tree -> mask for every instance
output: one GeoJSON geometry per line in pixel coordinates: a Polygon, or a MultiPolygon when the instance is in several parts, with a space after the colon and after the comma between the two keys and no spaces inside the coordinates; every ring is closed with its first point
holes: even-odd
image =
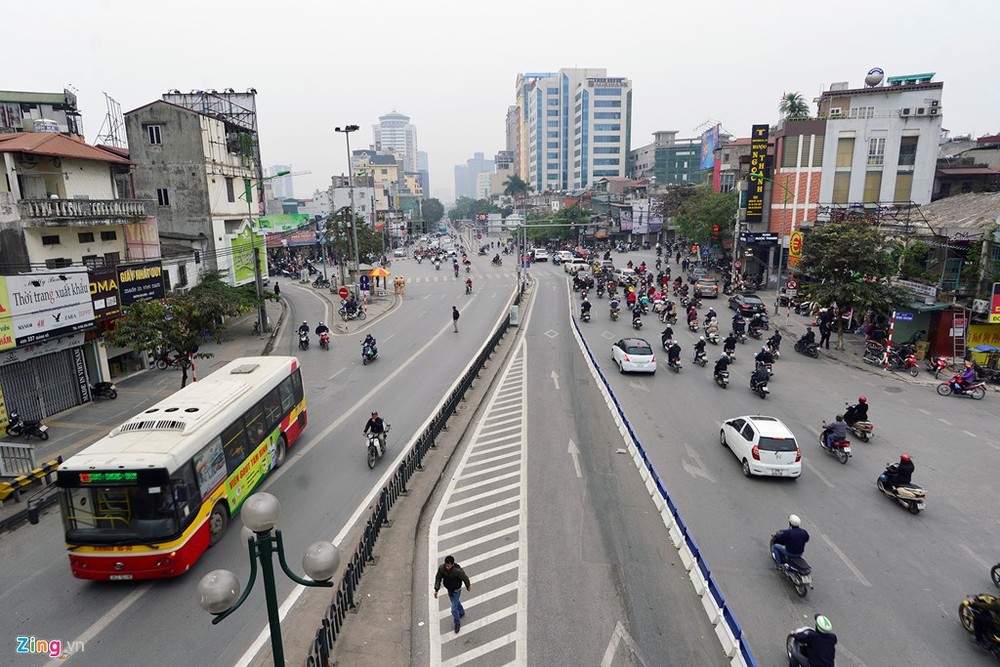
{"type": "Polygon", "coordinates": [[[492,204],[486,200],[474,200],[468,197],[458,197],[458,199],[453,207],[449,210],[448,215],[451,220],[469,220],[474,219],[480,214],[496,213],[501,212],[500,207],[492,204]]]}
{"type": "Polygon", "coordinates": [[[698,186],[680,202],[675,220],[676,227],[688,240],[704,244],[711,241],[714,228],[718,227],[720,240],[731,238],[733,225],[738,204],[737,192],[717,193],[707,186],[698,186]]]}
{"type": "MultiPolygon", "coordinates": [[[[808,295],[813,301],[839,308],[840,312],[873,310],[885,312],[912,299],[907,291],[889,284],[888,277],[895,275],[895,267],[887,241],[881,232],[870,223],[862,221],[849,221],[815,226],[805,232],[800,270],[814,281],[808,288],[808,295]]],[[[837,317],[837,349],[843,349],[843,318],[837,317]]]]}
{"type": "MultiPolygon", "coordinates": [[[[161,353],[175,353],[182,371],[181,386],[186,386],[188,369],[193,358],[211,358],[212,354],[199,350],[202,344],[208,342],[222,343],[226,327],[225,317],[237,316],[252,310],[259,304],[255,284],[233,287],[223,282],[216,273],[205,277],[201,283],[186,293],[172,293],[160,300],[142,301],[131,304],[104,335],[109,345],[128,348],[136,352],[159,348],[161,353]]],[[[265,298],[276,298],[271,292],[265,292],[265,298]]]]}
{"type": "Polygon", "coordinates": [[[444,215],[445,211],[442,203],[437,198],[432,198],[423,202],[422,211],[423,220],[430,226],[437,225],[444,215]]]}
{"type": "Polygon", "coordinates": [[[810,113],[809,105],[801,94],[797,92],[788,92],[783,95],[779,104],[779,112],[787,119],[793,119],[808,118],[810,113]]]}
{"type": "Polygon", "coordinates": [[[505,195],[516,200],[523,198],[529,194],[530,187],[518,174],[512,174],[503,182],[504,192],[505,195]]]}
{"type": "Polygon", "coordinates": [[[696,192],[697,188],[693,185],[688,184],[686,185],[668,185],[665,191],[656,195],[656,200],[657,208],[652,212],[662,217],[664,221],[674,218],[678,213],[682,203],[696,192]]]}
{"type": "Polygon", "coordinates": [[[526,225],[527,229],[525,233],[530,240],[541,242],[552,239],[576,243],[580,227],[591,224],[591,212],[583,208],[578,204],[560,210],[553,215],[535,212],[529,213],[526,225]]]}
{"type": "MultiPolygon", "coordinates": [[[[337,259],[353,261],[353,235],[350,223],[350,209],[346,207],[341,209],[328,219],[326,225],[326,240],[324,245],[328,247],[333,246],[337,259]]],[[[360,261],[370,261],[381,255],[383,247],[381,233],[371,228],[361,216],[355,216],[357,230],[358,256],[360,261]]]]}

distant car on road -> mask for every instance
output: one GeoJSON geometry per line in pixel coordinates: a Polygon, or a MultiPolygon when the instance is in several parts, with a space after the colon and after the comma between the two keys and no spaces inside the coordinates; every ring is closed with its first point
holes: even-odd
{"type": "Polygon", "coordinates": [[[748,477],[755,475],[798,478],[801,473],[801,451],[791,431],[779,420],[770,416],[753,415],[730,419],[723,423],[720,433],[720,445],[729,448],[741,463],[744,475],[748,477]]]}
{"type": "Polygon", "coordinates": [[[656,369],[656,363],[653,350],[649,342],[641,338],[633,337],[621,339],[612,346],[611,351],[612,360],[618,366],[620,373],[631,372],[647,372],[654,375],[656,369]]]}
{"type": "Polygon", "coordinates": [[[563,262],[564,273],[576,273],[579,271],[586,271],[590,266],[586,259],[576,257],[571,260],[563,262]]]}
{"type": "Polygon", "coordinates": [[[560,264],[565,262],[574,259],[574,254],[570,251],[566,250],[562,250],[554,253],[552,259],[553,264],[560,264]]]}
{"type": "Polygon", "coordinates": [[[548,251],[543,248],[535,248],[533,252],[534,261],[538,262],[549,261],[549,256],[548,251]]]}
{"type": "Polygon", "coordinates": [[[397,248],[396,250],[395,248],[393,255],[398,258],[405,257],[405,250],[401,248],[397,248]]]}
{"type": "Polygon", "coordinates": [[[754,294],[735,294],[729,300],[729,308],[746,316],[749,316],[758,313],[762,313],[766,312],[766,306],[762,300],[754,294]]]}
{"type": "Polygon", "coordinates": [[[694,292],[695,296],[717,298],[719,294],[719,286],[716,278],[707,276],[702,276],[694,283],[694,292]]]}
{"type": "Polygon", "coordinates": [[[704,268],[698,267],[694,267],[689,270],[688,274],[688,278],[689,282],[693,283],[700,279],[700,278],[708,276],[708,270],[704,268]]]}

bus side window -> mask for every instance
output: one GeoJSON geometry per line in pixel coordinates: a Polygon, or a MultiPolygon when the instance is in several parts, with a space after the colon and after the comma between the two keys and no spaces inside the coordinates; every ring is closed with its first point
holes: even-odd
{"type": "Polygon", "coordinates": [[[282,381],[279,387],[283,414],[288,413],[294,407],[295,403],[292,381],[291,376],[282,381]]]}
{"type": "Polygon", "coordinates": [[[301,402],[304,396],[303,384],[301,376],[301,369],[297,369],[292,373],[291,378],[293,389],[293,394],[296,405],[301,402]]]}
{"type": "Polygon", "coordinates": [[[247,440],[243,420],[242,418],[237,418],[233,423],[222,432],[222,440],[226,458],[227,466],[230,473],[234,472],[244,460],[248,454],[247,440]]]}
{"type": "Polygon", "coordinates": [[[246,430],[250,448],[254,449],[262,443],[267,432],[264,418],[263,407],[263,401],[250,409],[244,416],[244,421],[246,425],[246,430]]]}
{"type": "Polygon", "coordinates": [[[278,388],[274,388],[263,400],[264,414],[266,427],[272,429],[280,423],[282,414],[281,405],[281,401],[278,388]]]}
{"type": "Polygon", "coordinates": [[[179,469],[176,477],[171,480],[174,503],[181,525],[185,525],[197,515],[201,499],[201,495],[195,474],[193,462],[179,469]]]}

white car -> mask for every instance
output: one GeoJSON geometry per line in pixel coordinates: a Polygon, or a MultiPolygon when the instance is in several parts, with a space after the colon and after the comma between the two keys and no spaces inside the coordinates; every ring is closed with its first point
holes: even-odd
{"type": "Polygon", "coordinates": [[[654,375],[656,369],[656,362],[654,353],[650,344],[642,338],[630,337],[621,339],[611,347],[611,357],[621,373],[630,372],[647,372],[654,375]]]}
{"type": "Polygon", "coordinates": [[[574,256],[572,252],[567,250],[557,251],[553,256],[552,260],[554,264],[567,262],[573,260],[574,256]]]}
{"type": "Polygon", "coordinates": [[[586,259],[579,258],[575,258],[563,262],[564,273],[576,273],[579,271],[586,271],[590,266],[586,259]]]}
{"type": "Polygon", "coordinates": [[[723,423],[720,433],[720,445],[729,448],[741,462],[744,475],[748,477],[755,475],[798,478],[801,473],[801,451],[792,433],[780,420],[768,416],[754,415],[734,418],[723,423]]]}
{"type": "Polygon", "coordinates": [[[394,257],[399,258],[405,257],[405,250],[401,248],[398,248],[394,250],[394,257]]]}
{"type": "Polygon", "coordinates": [[[542,248],[535,248],[533,251],[534,262],[538,262],[549,261],[549,256],[548,251],[542,248]]]}

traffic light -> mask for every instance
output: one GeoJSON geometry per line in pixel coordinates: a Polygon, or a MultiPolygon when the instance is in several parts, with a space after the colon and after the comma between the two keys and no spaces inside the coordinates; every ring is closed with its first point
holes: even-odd
{"type": "Polygon", "coordinates": [[[718,224],[713,224],[712,227],[712,240],[718,240],[720,235],[720,228],[718,224]]]}

